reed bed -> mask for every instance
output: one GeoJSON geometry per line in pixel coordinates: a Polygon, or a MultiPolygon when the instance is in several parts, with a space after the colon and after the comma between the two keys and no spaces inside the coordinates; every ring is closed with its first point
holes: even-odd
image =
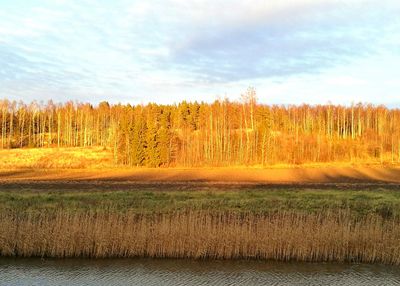
{"type": "Polygon", "coordinates": [[[96,212],[74,213],[59,211],[54,213],[24,214],[10,212],[0,213],[0,256],[77,257],[107,258],[112,257],[146,257],[234,259],[269,259],[285,261],[321,261],[381,263],[400,265],[400,224],[397,218],[385,219],[378,215],[369,215],[358,219],[345,211],[310,214],[290,212],[263,214],[225,212],[191,211],[145,215],[130,213],[102,213],[96,212]]]}

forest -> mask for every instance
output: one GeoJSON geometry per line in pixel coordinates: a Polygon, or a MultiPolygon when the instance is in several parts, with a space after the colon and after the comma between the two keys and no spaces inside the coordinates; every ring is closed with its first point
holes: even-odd
{"type": "Polygon", "coordinates": [[[158,167],[193,166],[264,166],[278,164],[294,164],[340,162],[383,164],[400,162],[400,110],[360,103],[346,106],[328,104],[324,105],[267,105],[258,103],[255,88],[249,88],[238,101],[217,100],[212,103],[182,101],[176,104],[164,105],[150,103],[146,105],[114,104],[103,102],[95,106],[88,103],[67,102],[62,104],[33,102],[29,103],[10,101],[6,99],[0,100],[0,149],[15,148],[83,147],[100,146],[112,150],[115,165],[158,167]]]}

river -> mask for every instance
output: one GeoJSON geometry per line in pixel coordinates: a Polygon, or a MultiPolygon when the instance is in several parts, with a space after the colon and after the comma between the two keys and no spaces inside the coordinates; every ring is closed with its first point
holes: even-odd
{"type": "Polygon", "coordinates": [[[400,267],[380,265],[352,264],[313,263],[288,263],[257,261],[208,261],[161,259],[69,259],[58,260],[54,259],[26,259],[0,258],[0,285],[95,285],[187,285],[375,285],[400,285],[400,267]]]}

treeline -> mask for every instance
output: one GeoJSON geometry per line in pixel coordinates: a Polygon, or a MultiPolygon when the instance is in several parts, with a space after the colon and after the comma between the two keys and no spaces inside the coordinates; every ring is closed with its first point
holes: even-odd
{"type": "Polygon", "coordinates": [[[124,165],[160,167],[177,166],[215,166],[248,165],[294,164],[325,162],[358,162],[389,163],[400,162],[400,110],[377,106],[359,104],[350,106],[327,105],[271,106],[256,103],[255,89],[249,89],[237,103],[226,100],[218,100],[213,103],[183,102],[172,105],[149,104],[145,105],[113,105],[103,102],[97,105],[68,102],[64,104],[55,104],[51,101],[46,104],[0,101],[0,131],[1,135],[0,148],[91,146],[102,146],[113,150],[115,163],[124,165]]]}

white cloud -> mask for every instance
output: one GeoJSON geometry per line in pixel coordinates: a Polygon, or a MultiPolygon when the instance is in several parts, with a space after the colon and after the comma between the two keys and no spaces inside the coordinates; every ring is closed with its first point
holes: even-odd
{"type": "Polygon", "coordinates": [[[384,100],[393,101],[394,91],[399,88],[391,74],[399,74],[399,65],[392,65],[400,55],[399,43],[400,21],[398,17],[400,5],[399,1],[357,1],[303,0],[263,1],[259,0],[201,1],[168,0],[164,1],[138,1],[118,0],[110,2],[88,1],[55,1],[46,0],[28,2],[21,6],[0,6],[0,63],[2,76],[0,80],[0,96],[22,96],[33,99],[41,96],[55,97],[62,101],[70,98],[99,100],[102,96],[114,101],[130,99],[134,93],[136,101],[163,101],[180,100],[184,98],[212,100],[216,95],[231,94],[234,98],[250,84],[269,95],[268,100],[277,101],[296,102],[300,99],[315,102],[322,100],[321,94],[339,101],[344,101],[352,93],[356,99],[376,100],[372,92],[383,92],[384,100]],[[390,82],[380,91],[377,87],[384,82],[390,82]],[[378,58],[381,53],[386,60],[378,58]]]}

